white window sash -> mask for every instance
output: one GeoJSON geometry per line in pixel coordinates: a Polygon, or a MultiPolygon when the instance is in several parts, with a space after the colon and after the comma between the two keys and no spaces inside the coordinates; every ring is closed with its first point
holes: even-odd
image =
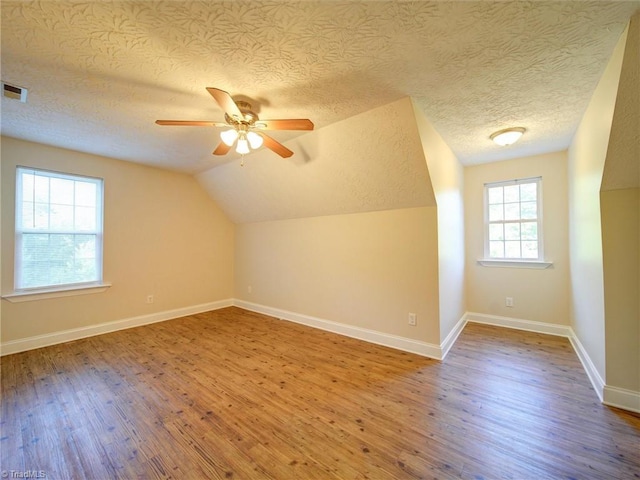
{"type": "MultiPolygon", "coordinates": [[[[484,183],[484,256],[483,261],[514,262],[543,262],[544,256],[544,247],[543,224],[542,217],[543,213],[542,204],[542,176],[488,183],[484,183]],[[511,220],[489,221],[489,189],[495,187],[501,187],[515,185],[526,184],[529,183],[536,183],[536,204],[537,208],[536,219],[525,219],[511,220]],[[538,258],[510,257],[490,257],[490,225],[494,224],[499,224],[504,225],[512,223],[522,223],[528,221],[532,222],[536,220],[537,226],[537,234],[538,254],[538,258]]],[[[522,244],[522,238],[518,241],[522,244]]],[[[504,206],[504,197],[502,204],[504,206]]]]}
{"type": "Polygon", "coordinates": [[[41,169],[19,166],[16,170],[16,207],[14,288],[14,292],[23,292],[63,288],[65,287],[76,288],[83,285],[102,284],[103,276],[103,221],[104,183],[102,179],[88,176],[67,174],[41,169]],[[88,230],[56,229],[49,226],[45,228],[24,228],[22,215],[24,195],[22,183],[24,174],[31,174],[51,178],[59,178],[76,182],[94,183],[96,187],[95,210],[95,228],[88,230]],[[48,284],[37,286],[25,286],[23,282],[23,247],[24,235],[31,234],[56,235],[83,235],[95,237],[95,278],[89,281],[81,282],[48,284]]]}

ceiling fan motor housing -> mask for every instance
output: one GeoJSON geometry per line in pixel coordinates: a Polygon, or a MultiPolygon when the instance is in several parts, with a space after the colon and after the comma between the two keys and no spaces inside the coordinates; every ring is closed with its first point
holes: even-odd
{"type": "Polygon", "coordinates": [[[235,103],[242,114],[244,118],[240,119],[231,116],[227,113],[225,113],[225,119],[230,125],[245,124],[252,127],[259,118],[257,114],[252,111],[252,106],[250,103],[243,101],[236,101],[235,103]]]}

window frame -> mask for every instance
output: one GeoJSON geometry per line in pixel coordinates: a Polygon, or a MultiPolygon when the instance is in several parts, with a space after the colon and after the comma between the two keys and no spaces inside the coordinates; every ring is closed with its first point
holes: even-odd
{"type": "Polygon", "coordinates": [[[538,268],[546,268],[553,263],[545,261],[544,250],[543,213],[543,193],[542,176],[484,183],[483,190],[483,221],[484,225],[483,250],[484,257],[478,262],[482,265],[487,266],[515,267],[538,268]],[[508,221],[490,222],[489,217],[489,192],[490,188],[526,184],[532,183],[536,183],[536,214],[538,255],[537,258],[515,257],[491,257],[490,252],[490,225],[496,223],[504,225],[509,223],[522,222],[521,217],[516,220],[508,221]]]}
{"type": "MultiPolygon", "coordinates": [[[[14,257],[14,290],[13,294],[2,296],[12,301],[22,301],[33,299],[47,298],[97,292],[106,290],[110,285],[103,283],[104,257],[104,179],[97,177],[57,171],[36,167],[17,165],[16,170],[15,182],[14,257]],[[46,177],[91,183],[95,184],[98,190],[96,196],[95,229],[88,230],[68,229],[55,229],[49,224],[46,229],[26,228],[22,225],[23,191],[22,179],[24,174],[30,173],[46,177]],[[92,235],[95,239],[95,263],[96,275],[94,279],[88,281],[52,284],[33,286],[23,286],[22,281],[23,271],[22,267],[23,241],[25,233],[37,233],[49,234],[92,235]],[[21,298],[25,296],[30,296],[33,298],[21,298]]],[[[77,207],[76,201],[74,197],[73,208],[77,207]]],[[[50,213],[51,203],[48,203],[50,213]]]]}

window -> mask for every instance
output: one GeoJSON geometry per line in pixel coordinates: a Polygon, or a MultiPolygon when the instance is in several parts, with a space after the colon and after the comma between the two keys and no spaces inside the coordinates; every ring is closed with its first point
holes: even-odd
{"type": "Polygon", "coordinates": [[[15,290],[38,289],[102,282],[102,215],[103,181],[97,178],[83,177],[22,167],[18,167],[16,178],[16,219],[15,290]]]}
{"type": "Polygon", "coordinates": [[[485,258],[493,260],[509,260],[542,261],[543,257],[542,246],[541,177],[485,184],[485,258]]]}

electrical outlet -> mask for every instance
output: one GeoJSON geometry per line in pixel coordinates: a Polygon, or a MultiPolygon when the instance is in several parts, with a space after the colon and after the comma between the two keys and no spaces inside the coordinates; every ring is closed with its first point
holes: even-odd
{"type": "Polygon", "coordinates": [[[417,324],[417,315],[414,313],[409,313],[408,318],[408,324],[411,326],[416,326],[417,324]]]}
{"type": "Polygon", "coordinates": [[[247,291],[250,295],[252,292],[252,286],[248,286],[247,289],[247,291]]]}
{"type": "Polygon", "coordinates": [[[146,303],[149,304],[153,304],[154,302],[154,295],[152,294],[148,294],[150,295],[147,295],[146,303]]]}
{"type": "Polygon", "coordinates": [[[505,305],[508,307],[514,307],[514,302],[512,297],[506,297],[505,301],[505,305]]]}

